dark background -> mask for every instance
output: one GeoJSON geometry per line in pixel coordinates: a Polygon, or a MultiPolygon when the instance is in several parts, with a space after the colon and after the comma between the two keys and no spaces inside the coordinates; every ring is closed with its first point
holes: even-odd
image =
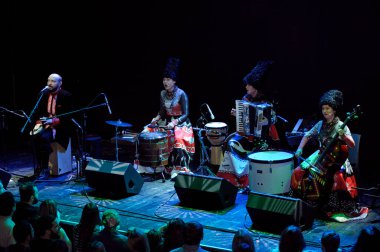
{"type": "MultiPolygon", "coordinates": [[[[98,95],[103,92],[107,94],[113,113],[109,115],[105,106],[87,110],[86,128],[88,132],[99,134],[106,138],[112,137],[115,129],[104,121],[117,119],[133,124],[132,130],[139,131],[156,115],[159,105],[159,93],[162,88],[162,72],[168,56],[179,56],[182,61],[178,86],[187,92],[190,102],[190,118],[194,125],[200,114],[200,104],[208,103],[218,121],[228,123],[230,132],[234,132],[235,120],[228,115],[236,100],[241,98],[245,91],[242,79],[256,64],[259,59],[272,59],[276,63],[270,78],[271,91],[278,103],[277,113],[288,120],[287,130],[291,131],[298,119],[319,119],[321,114],[318,102],[322,93],[330,89],[340,89],[344,94],[345,98],[343,111],[351,111],[357,104],[361,105],[363,115],[348,124],[352,132],[363,134],[360,148],[361,170],[370,177],[378,174],[377,146],[379,133],[377,123],[377,87],[380,80],[379,45],[380,2],[376,0],[348,1],[310,1],[242,0],[225,3],[221,1],[92,1],[71,3],[67,1],[14,1],[3,2],[1,12],[5,20],[2,24],[1,82],[0,105],[11,110],[24,110],[28,115],[37,101],[39,91],[45,86],[48,75],[53,72],[63,75],[63,87],[76,95],[76,108],[83,108],[95,100],[92,104],[104,103],[104,98],[98,95]]],[[[17,116],[2,112],[2,149],[18,148],[28,141],[29,128],[20,133],[25,121],[17,116]]],[[[78,113],[73,116],[83,125],[83,113],[78,113]]]]}

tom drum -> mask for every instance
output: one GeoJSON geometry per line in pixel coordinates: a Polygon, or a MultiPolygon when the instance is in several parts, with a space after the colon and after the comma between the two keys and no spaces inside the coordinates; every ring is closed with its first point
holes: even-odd
{"type": "Polygon", "coordinates": [[[282,151],[277,151],[269,150],[265,151],[255,152],[248,155],[249,159],[249,184],[250,190],[254,190],[254,191],[272,194],[284,194],[289,192],[290,188],[290,181],[292,173],[294,169],[294,159],[293,161],[294,154],[288,152],[282,151]]]}
{"type": "Polygon", "coordinates": [[[168,145],[167,134],[163,132],[145,132],[138,135],[138,147],[139,161],[141,165],[155,167],[162,165],[168,165],[169,150],[168,145]]]}

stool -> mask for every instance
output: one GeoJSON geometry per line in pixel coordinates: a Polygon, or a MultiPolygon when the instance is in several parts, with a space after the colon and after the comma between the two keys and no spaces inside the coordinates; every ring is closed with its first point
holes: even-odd
{"type": "Polygon", "coordinates": [[[66,173],[71,172],[73,168],[72,163],[71,139],[70,137],[66,150],[60,143],[56,142],[51,143],[51,147],[53,151],[50,153],[49,158],[49,162],[48,167],[49,165],[50,174],[56,176],[66,173]]]}
{"type": "Polygon", "coordinates": [[[86,135],[85,138],[86,151],[91,157],[96,158],[101,158],[101,142],[102,138],[100,136],[96,135],[88,134],[90,135],[86,135]]]}

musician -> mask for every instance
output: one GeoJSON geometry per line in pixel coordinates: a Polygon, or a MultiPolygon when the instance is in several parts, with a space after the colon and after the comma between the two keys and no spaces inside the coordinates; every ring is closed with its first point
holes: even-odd
{"type": "Polygon", "coordinates": [[[48,76],[46,88],[42,92],[42,96],[35,113],[33,116],[35,123],[35,127],[31,132],[35,146],[37,163],[37,167],[35,176],[40,176],[45,177],[49,175],[49,167],[48,169],[49,156],[52,151],[50,144],[53,142],[58,142],[62,147],[67,148],[72,128],[70,123],[70,119],[66,116],[60,117],[56,117],[58,115],[66,113],[72,110],[72,94],[62,88],[62,78],[58,73],[53,73],[48,76]]]}
{"type": "MultiPolygon", "coordinates": [[[[249,183],[248,177],[249,171],[248,158],[247,154],[255,150],[265,150],[273,148],[278,148],[280,143],[278,134],[275,126],[276,120],[276,116],[274,111],[272,108],[270,118],[266,119],[271,121],[271,122],[269,127],[263,127],[262,137],[261,138],[250,136],[242,136],[237,132],[231,135],[226,139],[225,156],[229,155],[231,160],[235,160],[234,164],[239,163],[239,165],[221,165],[218,171],[217,176],[227,179],[236,186],[243,189],[247,188],[249,183]]],[[[268,77],[273,61],[265,60],[258,62],[256,66],[242,79],[247,93],[243,96],[242,100],[249,102],[264,103],[270,104],[268,95],[263,91],[268,89],[268,77]]],[[[231,111],[231,115],[236,116],[236,110],[234,107],[231,111]]]]}
{"type": "Polygon", "coordinates": [[[304,147],[310,139],[315,138],[319,141],[320,149],[312,154],[294,170],[291,179],[291,185],[290,196],[301,198],[317,208],[319,213],[339,221],[343,219],[336,218],[337,214],[344,213],[344,220],[355,218],[365,218],[368,212],[368,208],[361,208],[357,207],[356,199],[358,195],[356,188],[355,177],[348,158],[345,158],[348,154],[347,146],[352,149],[355,145],[349,129],[340,119],[337,115],[337,113],[343,104],[343,93],[338,90],[330,90],[321,96],[319,104],[323,117],[313,128],[304,135],[294,156],[301,157],[304,147]],[[325,155],[321,156],[326,149],[325,155]]]}
{"type": "Polygon", "coordinates": [[[187,94],[177,86],[178,69],[180,61],[178,58],[171,57],[168,60],[163,76],[163,82],[164,90],[161,91],[160,96],[160,109],[156,117],[152,119],[150,127],[146,127],[145,131],[156,131],[160,129],[168,134],[168,141],[170,154],[169,157],[169,165],[165,169],[166,173],[170,174],[173,179],[178,173],[180,171],[190,172],[190,162],[195,152],[195,147],[193,130],[192,125],[188,117],[189,113],[189,104],[187,94]],[[166,129],[155,127],[153,126],[164,126],[166,129]]]}

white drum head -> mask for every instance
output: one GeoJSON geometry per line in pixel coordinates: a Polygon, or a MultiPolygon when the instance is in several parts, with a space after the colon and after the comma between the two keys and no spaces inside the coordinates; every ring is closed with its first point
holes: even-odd
{"type": "Polygon", "coordinates": [[[207,123],[205,126],[206,130],[208,128],[222,128],[227,127],[227,124],[223,122],[209,122],[211,123],[207,123]]]}
{"type": "Polygon", "coordinates": [[[289,161],[293,158],[294,154],[288,152],[282,151],[263,151],[261,152],[257,152],[249,154],[248,157],[249,159],[258,163],[281,163],[285,161],[289,161]]]}

